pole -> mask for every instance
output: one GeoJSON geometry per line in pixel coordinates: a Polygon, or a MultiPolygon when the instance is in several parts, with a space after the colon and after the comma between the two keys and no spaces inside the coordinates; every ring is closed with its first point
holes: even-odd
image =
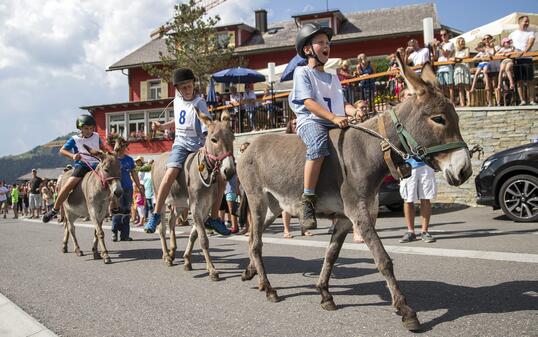
{"type": "Polygon", "coordinates": [[[270,82],[271,88],[271,108],[270,112],[271,112],[273,116],[272,115],[273,123],[273,127],[277,128],[277,119],[275,105],[275,100],[273,86],[274,82],[270,82]]]}

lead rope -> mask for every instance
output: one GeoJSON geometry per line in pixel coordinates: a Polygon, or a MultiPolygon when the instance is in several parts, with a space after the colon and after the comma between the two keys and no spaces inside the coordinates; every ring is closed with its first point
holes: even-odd
{"type": "MultiPolygon", "coordinates": [[[[409,158],[409,154],[406,153],[397,148],[396,146],[389,141],[389,139],[383,136],[377,132],[371,129],[358,125],[359,121],[355,119],[352,119],[351,123],[348,123],[349,127],[363,131],[375,137],[380,139],[390,146],[392,150],[393,150],[404,160],[409,158]]],[[[379,115],[378,118],[381,118],[381,115],[379,115]]]]}
{"type": "MultiPolygon", "coordinates": [[[[208,166],[201,162],[200,159],[200,155],[202,151],[203,150],[199,150],[197,154],[198,171],[199,177],[201,181],[205,187],[209,187],[215,182],[217,174],[218,168],[221,165],[217,162],[214,168],[210,171],[208,166]],[[207,182],[206,179],[202,176],[202,172],[207,168],[208,170],[209,179],[207,182]]],[[[205,162],[205,158],[204,156],[204,160],[205,162]]],[[[207,160],[206,163],[207,165],[207,160]]]]}

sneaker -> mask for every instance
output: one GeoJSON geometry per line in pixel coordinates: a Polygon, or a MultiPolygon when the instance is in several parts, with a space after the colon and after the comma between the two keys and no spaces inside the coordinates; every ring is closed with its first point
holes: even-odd
{"type": "Polygon", "coordinates": [[[58,214],[58,211],[54,209],[52,209],[44,214],[42,218],[42,222],[44,223],[48,223],[54,216],[58,214]]]}
{"type": "Polygon", "coordinates": [[[422,232],[421,235],[422,241],[426,242],[427,243],[432,243],[436,241],[436,240],[430,233],[426,232],[422,232]]]}
{"type": "Polygon", "coordinates": [[[161,214],[159,213],[154,213],[147,222],[144,227],[144,231],[147,233],[154,233],[158,225],[160,224],[161,220],[161,214]]]}
{"type": "Polygon", "coordinates": [[[416,240],[416,236],[415,233],[411,232],[406,232],[402,238],[402,239],[399,240],[400,243],[407,243],[416,240]]]}
{"type": "Polygon", "coordinates": [[[530,100],[529,105],[534,106],[538,105],[538,103],[534,102],[536,101],[531,101],[530,100]]]}
{"type": "Polygon", "coordinates": [[[113,242],[117,242],[118,240],[118,236],[117,232],[113,232],[112,236],[112,240],[113,242]]]}
{"type": "Polygon", "coordinates": [[[302,198],[303,210],[303,218],[304,222],[303,225],[306,230],[315,229],[317,228],[317,223],[315,213],[316,195],[310,194],[303,194],[302,198]]]}
{"type": "Polygon", "coordinates": [[[519,105],[522,106],[526,105],[527,104],[526,101],[521,101],[519,105]]]}
{"type": "Polygon", "coordinates": [[[216,231],[218,233],[225,236],[230,235],[231,233],[229,229],[226,226],[220,219],[216,218],[214,219],[210,217],[206,220],[204,224],[206,228],[212,229],[216,231]]]}
{"type": "Polygon", "coordinates": [[[225,224],[227,228],[231,228],[232,226],[232,225],[231,221],[226,221],[225,224]]]}

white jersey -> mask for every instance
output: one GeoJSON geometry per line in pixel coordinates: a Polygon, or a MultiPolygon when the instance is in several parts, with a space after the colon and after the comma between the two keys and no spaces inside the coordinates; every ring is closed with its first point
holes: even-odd
{"type": "Polygon", "coordinates": [[[196,137],[197,135],[196,128],[197,114],[195,108],[197,104],[201,99],[200,97],[197,97],[191,101],[185,101],[177,92],[174,101],[174,115],[176,131],[176,137],[196,137]]]}
{"type": "MultiPolygon", "coordinates": [[[[313,99],[327,110],[338,116],[345,116],[344,102],[343,97],[343,90],[340,81],[336,75],[332,75],[332,82],[329,84],[319,79],[311,72],[307,71],[306,73],[312,85],[312,90],[315,96],[313,99]]],[[[314,114],[311,114],[310,118],[314,119],[325,120],[324,118],[319,117],[314,114]]]]}
{"type": "Polygon", "coordinates": [[[85,145],[94,150],[100,150],[100,139],[98,133],[94,132],[90,137],[85,138],[78,135],[73,135],[72,138],[78,151],[81,154],[85,161],[92,165],[100,163],[98,159],[88,155],[90,154],[84,146],[85,145]]]}

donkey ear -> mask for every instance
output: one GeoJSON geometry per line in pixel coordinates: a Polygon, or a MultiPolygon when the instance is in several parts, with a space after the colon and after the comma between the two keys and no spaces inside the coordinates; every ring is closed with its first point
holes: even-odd
{"type": "Polygon", "coordinates": [[[197,118],[207,127],[211,124],[212,120],[198,109],[198,108],[195,107],[196,113],[197,114],[197,118]]]}
{"type": "Polygon", "coordinates": [[[400,70],[400,74],[404,79],[408,89],[413,93],[415,93],[419,96],[424,95],[427,91],[427,86],[425,82],[411,69],[403,59],[403,58],[407,59],[407,55],[402,49],[398,49],[395,54],[397,63],[400,70]]]}
{"type": "Polygon", "coordinates": [[[431,66],[430,62],[427,62],[423,67],[421,73],[421,79],[425,82],[432,85],[435,89],[441,90],[434,71],[432,66],[431,66]]]}
{"type": "Polygon", "coordinates": [[[105,153],[98,149],[94,149],[85,144],[83,144],[83,146],[91,155],[96,157],[102,160],[104,158],[105,154],[105,153]]]}

